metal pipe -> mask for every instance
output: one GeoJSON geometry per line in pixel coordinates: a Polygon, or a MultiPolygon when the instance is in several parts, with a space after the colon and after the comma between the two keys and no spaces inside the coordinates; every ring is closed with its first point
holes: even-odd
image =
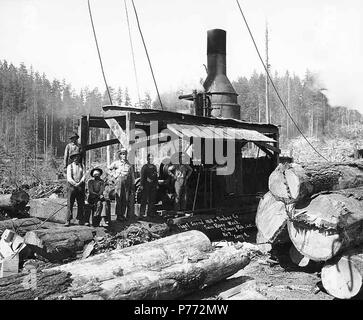
{"type": "Polygon", "coordinates": [[[227,69],[226,58],[226,30],[214,29],[207,32],[207,53],[208,75],[203,85],[206,92],[212,93],[211,104],[212,110],[211,115],[217,117],[240,119],[240,107],[237,102],[237,94],[229,80],[226,74],[227,69]]]}

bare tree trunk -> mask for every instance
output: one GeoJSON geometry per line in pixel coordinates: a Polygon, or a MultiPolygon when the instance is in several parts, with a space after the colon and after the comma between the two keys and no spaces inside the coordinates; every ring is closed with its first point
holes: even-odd
{"type": "Polygon", "coordinates": [[[38,119],[37,108],[37,104],[35,90],[35,86],[33,85],[34,94],[33,99],[34,99],[33,104],[33,112],[34,130],[34,138],[35,142],[34,155],[34,163],[35,169],[37,169],[37,165],[38,147],[38,119]]]}
{"type": "Polygon", "coordinates": [[[44,120],[44,148],[43,146],[44,152],[44,159],[46,163],[47,161],[47,113],[45,113],[44,120]]]}
{"type": "Polygon", "coordinates": [[[19,160],[18,156],[17,139],[17,115],[15,112],[14,121],[14,159],[15,157],[14,166],[14,180],[17,185],[17,171],[18,173],[17,165],[19,160]]]}
{"type": "Polygon", "coordinates": [[[52,154],[54,151],[53,141],[54,127],[54,106],[52,102],[51,109],[51,130],[50,143],[52,150],[52,154]]]}

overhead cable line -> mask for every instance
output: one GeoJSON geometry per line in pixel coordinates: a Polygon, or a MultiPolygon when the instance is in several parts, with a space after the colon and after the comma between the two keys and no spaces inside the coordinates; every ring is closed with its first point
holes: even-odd
{"type": "Polygon", "coordinates": [[[132,57],[133,63],[134,72],[137,90],[139,104],[141,102],[139,86],[137,74],[137,72],[135,58],[133,45],[131,33],[131,29],[129,19],[127,4],[127,0],[124,0],[124,3],[126,15],[128,29],[129,37],[130,44],[132,57]]]}
{"type": "Polygon", "coordinates": [[[111,106],[112,105],[113,105],[112,99],[109,88],[107,82],[104,70],[101,56],[100,51],[98,44],[95,28],[90,4],[90,0],[88,0],[88,4],[89,14],[92,26],[93,33],[97,50],[100,64],[104,81],[107,91],[111,106]]]}
{"type": "Polygon", "coordinates": [[[164,109],[163,106],[161,98],[159,92],[158,88],[154,74],[152,66],[148,52],[143,35],[140,24],[138,16],[136,7],[134,3],[134,0],[131,0],[135,14],[135,15],[137,22],[138,27],[142,40],[150,68],[154,83],[157,93],[160,105],[162,110],[164,109]]]}
{"type": "Polygon", "coordinates": [[[249,33],[253,42],[254,46],[256,50],[260,60],[264,68],[272,86],[277,95],[279,100],[290,118],[297,129],[302,136],[316,153],[325,160],[329,162],[329,160],[320,153],[312,144],[307,138],[298,125],[290,113],[288,109],[282,99],[271,77],[267,67],[266,66],[262,58],[256,43],[253,35],[251,31],[248,23],[243,12],[239,2],[240,1],[236,0],[238,6],[249,33]]]}

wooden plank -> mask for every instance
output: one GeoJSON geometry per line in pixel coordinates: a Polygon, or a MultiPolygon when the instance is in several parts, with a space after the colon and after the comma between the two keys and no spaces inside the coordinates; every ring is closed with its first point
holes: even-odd
{"type": "Polygon", "coordinates": [[[193,133],[193,137],[204,138],[204,136],[203,132],[202,127],[191,126],[190,131],[193,133]]]}
{"type": "Polygon", "coordinates": [[[198,127],[202,133],[203,134],[203,138],[208,139],[214,139],[215,136],[212,130],[206,126],[202,126],[198,127]]]}
{"type": "Polygon", "coordinates": [[[105,119],[106,122],[116,137],[120,142],[123,147],[127,147],[128,145],[128,139],[126,133],[122,128],[118,122],[114,119],[105,119]]]}
{"type": "Polygon", "coordinates": [[[274,152],[275,153],[281,153],[281,149],[278,148],[270,145],[267,143],[260,141],[259,142],[255,142],[253,143],[260,147],[262,146],[274,152]]]}
{"type": "Polygon", "coordinates": [[[262,145],[258,145],[255,143],[260,149],[264,152],[272,159],[274,156],[275,155],[263,146],[262,145]]]}
{"type": "Polygon", "coordinates": [[[137,122],[148,122],[153,120],[160,121],[168,121],[174,123],[179,123],[203,125],[210,124],[208,125],[225,126],[246,129],[254,130],[263,133],[270,133],[274,134],[279,131],[276,126],[269,124],[264,124],[250,123],[238,120],[233,119],[229,119],[206,117],[197,116],[188,114],[184,114],[176,112],[165,111],[146,109],[127,108],[123,107],[110,106],[106,106],[102,108],[105,111],[117,110],[120,111],[125,110],[132,111],[131,118],[137,122]]]}
{"type": "Polygon", "coordinates": [[[115,144],[119,144],[121,142],[117,139],[112,139],[108,140],[92,144],[86,146],[85,149],[86,151],[91,150],[108,146],[115,144]]]}
{"type": "Polygon", "coordinates": [[[131,117],[130,112],[126,112],[126,130],[127,144],[126,149],[128,149],[128,151],[131,147],[131,145],[135,143],[135,121],[131,119],[131,117]]]}
{"type": "MultiPolygon", "coordinates": [[[[85,150],[85,148],[88,144],[89,138],[89,117],[85,116],[84,115],[81,119],[79,129],[80,142],[83,150],[85,150]]],[[[83,158],[83,163],[85,166],[86,162],[86,154],[84,151],[83,158]]]]}

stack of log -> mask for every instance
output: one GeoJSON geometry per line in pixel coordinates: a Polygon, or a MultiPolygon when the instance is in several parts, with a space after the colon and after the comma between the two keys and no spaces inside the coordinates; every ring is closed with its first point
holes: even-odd
{"type": "Polygon", "coordinates": [[[304,165],[292,164],[280,164],[269,178],[269,192],[261,199],[256,216],[256,223],[258,230],[257,242],[274,245],[279,242],[292,241],[290,252],[291,260],[301,266],[306,266],[310,260],[325,263],[322,272],[322,283],[328,293],[338,298],[350,298],[355,296],[362,288],[363,262],[363,162],[348,162],[346,163],[311,164],[304,165]]]}
{"type": "Polygon", "coordinates": [[[232,275],[247,265],[253,255],[258,254],[258,247],[243,243],[218,249],[214,248],[207,236],[201,232],[193,230],[134,246],[103,253],[49,269],[20,274],[0,280],[0,299],[33,299],[37,297],[43,299],[57,299],[61,297],[70,299],[176,299],[215,283],[232,275]]]}

